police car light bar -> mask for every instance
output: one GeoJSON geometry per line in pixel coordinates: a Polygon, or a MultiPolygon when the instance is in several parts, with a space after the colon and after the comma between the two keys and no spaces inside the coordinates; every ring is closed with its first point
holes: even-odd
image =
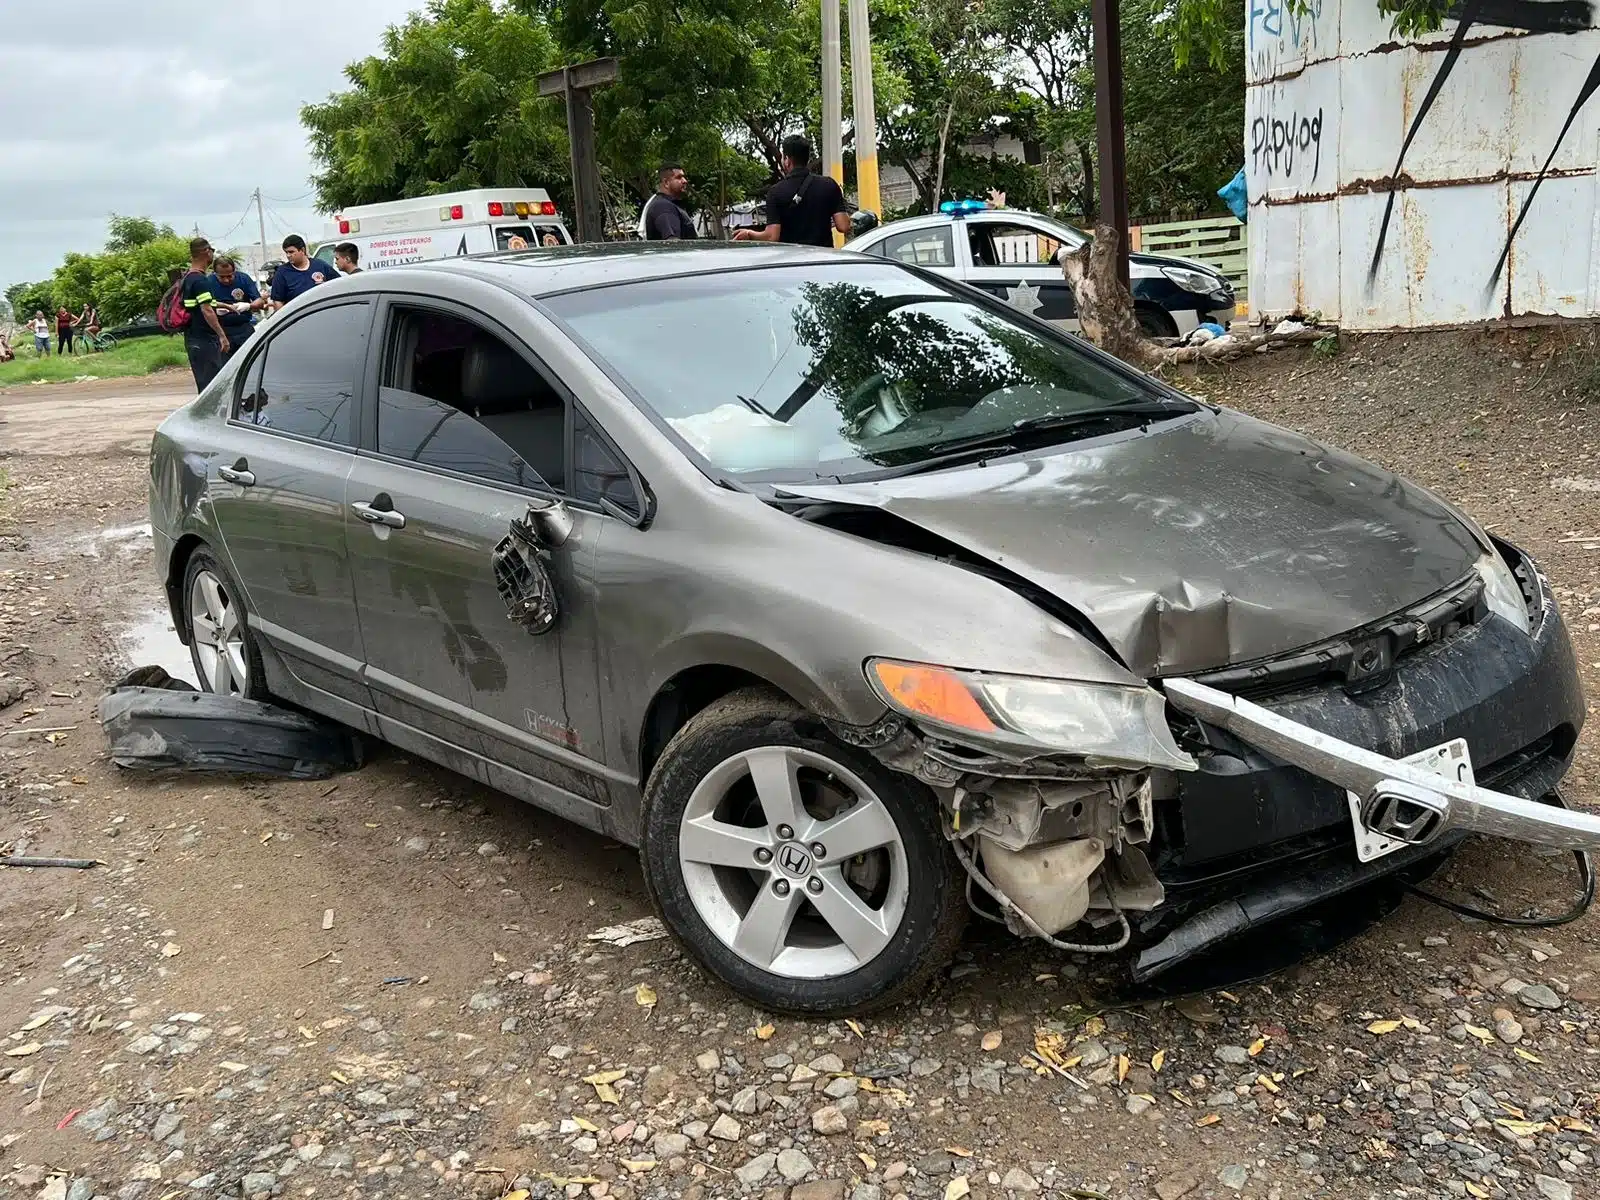
{"type": "Polygon", "coordinates": [[[942,214],[958,216],[968,213],[987,210],[988,206],[986,201],[975,199],[945,201],[940,204],[939,210],[942,214]]]}

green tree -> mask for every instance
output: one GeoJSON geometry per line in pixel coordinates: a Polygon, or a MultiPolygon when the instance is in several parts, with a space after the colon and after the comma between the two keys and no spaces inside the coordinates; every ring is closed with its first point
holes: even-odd
{"type": "Polygon", "coordinates": [[[109,254],[128,250],[151,243],[160,238],[174,239],[178,235],[170,225],[159,225],[151,218],[140,216],[125,216],[112,213],[109,219],[109,234],[105,248],[109,254]]]}
{"type": "Polygon", "coordinates": [[[491,0],[430,0],[427,9],[386,30],[382,53],[346,67],[350,88],[300,111],[319,169],[313,178],[319,206],[330,212],[353,205],[473,187],[531,185],[548,187],[561,200],[571,201],[564,114],[559,103],[539,96],[536,75],[557,65],[557,46],[545,21],[535,13],[497,7],[491,0]]]}
{"type": "MultiPolygon", "coordinates": [[[[1239,5],[1228,0],[1173,0],[1172,9],[1175,27],[1172,43],[1176,65],[1184,67],[1197,57],[1206,59],[1214,68],[1227,63],[1229,39],[1240,32],[1242,23],[1239,5]]],[[[1379,13],[1391,18],[1393,31],[1400,37],[1415,37],[1438,29],[1456,6],[1453,0],[1374,0],[1379,13]]],[[[1286,0],[1287,7],[1299,11],[1308,8],[1308,0],[1286,0]]]]}
{"type": "Polygon", "coordinates": [[[7,288],[5,294],[18,321],[25,322],[31,319],[36,311],[42,311],[48,315],[53,314],[57,307],[55,295],[50,281],[16,283],[7,288]]]}

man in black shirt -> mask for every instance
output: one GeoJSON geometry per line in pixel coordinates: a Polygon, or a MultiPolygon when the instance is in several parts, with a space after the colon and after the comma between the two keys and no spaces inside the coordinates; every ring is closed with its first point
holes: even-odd
{"type": "Polygon", "coordinates": [[[767,226],[760,232],[742,228],[733,235],[736,241],[761,241],[833,247],[833,232],[849,233],[850,225],[848,207],[838,183],[828,176],[809,171],[812,150],[809,141],[803,135],[791,135],[782,142],[781,163],[786,177],[771,188],[766,199],[767,226]]]}
{"type": "Polygon", "coordinates": [[[697,235],[691,217],[679,202],[688,187],[686,174],[680,165],[673,161],[662,165],[658,173],[658,191],[647,201],[641,214],[640,231],[647,240],[666,240],[695,239],[697,235]]]}
{"type": "Polygon", "coordinates": [[[184,330],[185,348],[198,391],[203,391],[220,370],[231,345],[216,312],[217,299],[213,296],[209,272],[216,255],[206,239],[198,237],[190,241],[190,266],[182,280],[180,294],[183,306],[189,313],[189,321],[184,330]]]}

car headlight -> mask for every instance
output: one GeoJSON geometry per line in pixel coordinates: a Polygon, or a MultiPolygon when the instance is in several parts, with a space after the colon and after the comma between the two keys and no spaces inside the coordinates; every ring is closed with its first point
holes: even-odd
{"type": "Polygon", "coordinates": [[[1203,271],[1180,267],[1161,267],[1162,272],[1168,279],[1187,291],[1204,295],[1208,295],[1221,289],[1225,285],[1219,277],[1203,271]]]}
{"type": "Polygon", "coordinates": [[[1498,552],[1492,551],[1483,555],[1474,566],[1485,585],[1485,597],[1490,611],[1510,622],[1525,634],[1532,634],[1531,618],[1521,587],[1509,566],[1498,552]]]}
{"type": "Polygon", "coordinates": [[[871,660],[867,673],[871,683],[890,707],[923,723],[989,740],[1032,745],[1041,751],[1080,755],[1094,765],[1196,770],[1194,759],[1178,747],[1165,720],[1165,698],[1151,688],[976,672],[887,660],[871,660]]]}

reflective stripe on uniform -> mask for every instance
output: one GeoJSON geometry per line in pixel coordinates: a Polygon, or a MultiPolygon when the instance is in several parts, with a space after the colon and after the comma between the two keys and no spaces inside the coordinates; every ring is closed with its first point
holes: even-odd
{"type": "Polygon", "coordinates": [[[204,303],[216,303],[210,292],[205,292],[193,298],[185,298],[183,303],[186,308],[195,308],[204,303]]]}

